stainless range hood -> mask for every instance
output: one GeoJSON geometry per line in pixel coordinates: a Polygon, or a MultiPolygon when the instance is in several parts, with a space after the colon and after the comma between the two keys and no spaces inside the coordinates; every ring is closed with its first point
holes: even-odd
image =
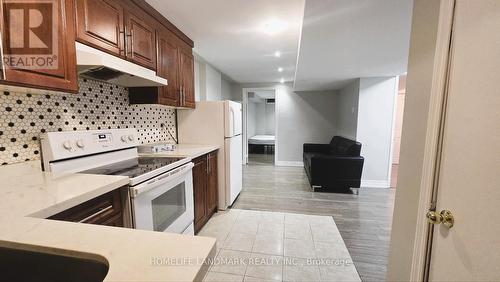
{"type": "Polygon", "coordinates": [[[127,87],[167,86],[168,82],[167,80],[161,77],[157,76],[155,71],[149,69],[138,65],[83,44],[76,42],[77,64],[78,73],[83,76],[127,87]]]}

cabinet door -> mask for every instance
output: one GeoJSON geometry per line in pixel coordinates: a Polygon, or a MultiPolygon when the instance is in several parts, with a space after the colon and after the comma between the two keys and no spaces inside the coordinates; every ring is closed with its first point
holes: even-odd
{"type": "Polygon", "coordinates": [[[1,25],[3,53],[3,71],[1,79],[1,84],[6,84],[70,92],[78,91],[76,61],[73,1],[58,0],[52,4],[42,0],[26,2],[1,2],[1,25]],[[41,15],[41,24],[37,27],[31,28],[31,14],[41,15]],[[4,63],[8,59],[8,64],[4,63]],[[34,13],[31,11],[39,11],[34,13]]]}
{"type": "Polygon", "coordinates": [[[124,56],[124,11],[122,6],[114,0],[76,0],[76,18],[77,40],[83,43],[118,56],[124,56]]]}
{"type": "Polygon", "coordinates": [[[207,192],[207,212],[210,216],[212,213],[217,211],[218,201],[218,183],[217,160],[217,152],[213,152],[208,155],[208,178],[207,185],[208,183],[207,192]]]}
{"type": "Polygon", "coordinates": [[[170,35],[165,31],[161,31],[157,33],[157,47],[158,51],[157,62],[157,74],[162,77],[168,80],[168,86],[164,87],[161,87],[160,92],[159,103],[164,105],[175,106],[179,106],[180,91],[178,86],[179,68],[178,66],[179,62],[179,56],[178,47],[172,35],[170,35]]]}
{"type": "Polygon", "coordinates": [[[194,166],[192,171],[193,175],[193,182],[194,204],[194,218],[195,232],[199,231],[203,225],[206,215],[206,198],[207,176],[207,163],[206,158],[199,158],[194,161],[194,166]]]}
{"type": "Polygon", "coordinates": [[[152,23],[144,20],[150,18],[146,14],[137,10],[131,10],[126,12],[126,31],[127,59],[133,62],[152,69],[156,69],[156,37],[154,25],[152,23]]]}
{"type": "Polygon", "coordinates": [[[181,107],[195,108],[194,78],[194,60],[191,48],[190,50],[182,48],[180,51],[180,68],[181,68],[180,72],[181,92],[182,92],[181,99],[181,107]]]}

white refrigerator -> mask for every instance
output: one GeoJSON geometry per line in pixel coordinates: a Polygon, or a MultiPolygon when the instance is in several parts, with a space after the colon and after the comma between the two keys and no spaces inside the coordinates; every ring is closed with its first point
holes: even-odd
{"type": "Polygon", "coordinates": [[[223,210],[232,205],[242,189],[242,108],[241,103],[230,101],[205,101],[201,102],[196,102],[196,110],[178,110],[178,138],[179,143],[190,144],[203,144],[218,145],[220,148],[218,154],[219,209],[223,210]]]}

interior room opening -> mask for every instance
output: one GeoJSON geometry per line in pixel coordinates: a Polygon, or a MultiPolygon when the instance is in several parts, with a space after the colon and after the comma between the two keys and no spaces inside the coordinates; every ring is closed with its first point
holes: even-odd
{"type": "Polygon", "coordinates": [[[275,134],[276,130],[275,107],[275,90],[256,90],[247,92],[247,124],[246,128],[248,160],[248,165],[274,165],[275,161],[275,134]]]}

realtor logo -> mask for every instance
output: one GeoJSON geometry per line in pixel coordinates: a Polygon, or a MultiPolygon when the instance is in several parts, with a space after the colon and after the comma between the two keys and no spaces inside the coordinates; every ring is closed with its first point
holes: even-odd
{"type": "Polygon", "coordinates": [[[4,0],[4,12],[5,36],[3,60],[5,68],[28,69],[58,69],[57,52],[58,18],[57,13],[58,9],[56,0],[4,0]]]}

